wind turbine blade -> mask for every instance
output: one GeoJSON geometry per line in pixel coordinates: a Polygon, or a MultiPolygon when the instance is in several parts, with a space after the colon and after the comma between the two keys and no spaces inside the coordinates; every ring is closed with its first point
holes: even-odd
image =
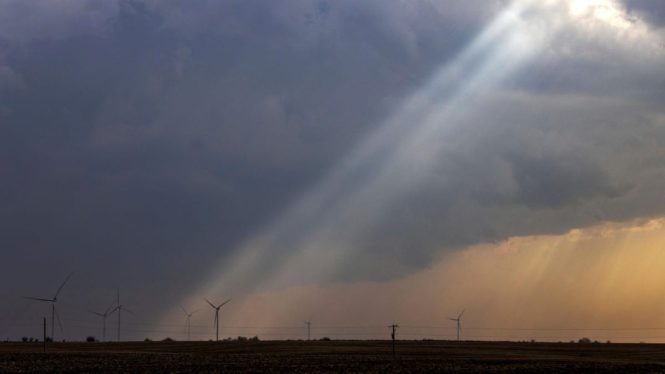
{"type": "Polygon", "coordinates": [[[465,310],[463,310],[458,316],[458,317],[456,318],[461,319],[462,315],[464,314],[465,310]]]}
{"type": "Polygon", "coordinates": [[[186,310],[184,307],[180,306],[180,308],[186,316],[189,316],[190,315],[186,310]]]}
{"type": "Polygon", "coordinates": [[[101,317],[105,317],[105,314],[100,313],[93,311],[88,311],[91,313],[101,317]]]}
{"type": "Polygon", "coordinates": [[[106,315],[107,315],[113,312],[112,310],[116,306],[112,305],[108,307],[104,313],[106,315]]]}
{"type": "Polygon", "coordinates": [[[227,300],[218,306],[221,307],[231,301],[231,299],[229,299],[227,300]]]}
{"type": "Polygon", "coordinates": [[[203,299],[213,308],[216,308],[216,306],[206,298],[203,299]]]}
{"type": "Polygon", "coordinates": [[[200,309],[198,309],[190,313],[190,316],[200,311],[200,309]]]}
{"type": "Polygon", "coordinates": [[[57,311],[57,308],[54,308],[55,316],[58,323],[59,328],[62,334],[64,332],[62,324],[60,319],[59,314],[57,311]]]}
{"type": "Polygon", "coordinates": [[[73,272],[69,274],[57,290],[54,297],[53,296],[53,300],[56,300],[59,294],[63,288],[72,276],[74,274],[73,272]]]}
{"type": "Polygon", "coordinates": [[[52,299],[48,299],[32,297],[23,297],[26,299],[34,300],[38,301],[47,302],[53,302],[53,300],[52,299]]]}
{"type": "Polygon", "coordinates": [[[135,316],[137,315],[132,311],[124,307],[123,306],[123,311],[127,312],[132,315],[135,316]]]}
{"type": "Polygon", "coordinates": [[[120,306],[117,306],[114,308],[109,312],[108,311],[108,315],[109,315],[119,310],[120,308],[120,306]]]}

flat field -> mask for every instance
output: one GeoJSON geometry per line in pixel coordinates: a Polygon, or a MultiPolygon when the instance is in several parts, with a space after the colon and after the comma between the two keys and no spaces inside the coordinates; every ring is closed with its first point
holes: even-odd
{"type": "Polygon", "coordinates": [[[546,373],[562,372],[569,373],[585,372],[602,373],[610,372],[625,373],[636,372],[665,373],[665,344],[603,344],[475,342],[421,341],[397,341],[395,357],[393,356],[390,341],[280,341],[241,342],[137,342],[115,343],[54,343],[49,345],[45,354],[40,343],[0,343],[0,373],[64,372],[113,372],[117,373],[138,372],[160,373],[269,372],[312,373],[335,372],[403,373],[426,372],[453,373],[469,372],[546,373]]]}

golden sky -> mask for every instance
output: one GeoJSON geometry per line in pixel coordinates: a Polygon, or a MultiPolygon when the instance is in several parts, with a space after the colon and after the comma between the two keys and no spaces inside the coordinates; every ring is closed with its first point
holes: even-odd
{"type": "Polygon", "coordinates": [[[495,244],[478,245],[443,257],[429,268],[394,281],[339,284],[323,287],[312,285],[255,294],[234,301],[225,312],[222,325],[224,335],[260,335],[265,338],[304,337],[304,320],[312,318],[313,336],[387,338],[387,324],[396,323],[401,325],[400,338],[453,338],[454,322],[447,320],[464,309],[462,337],[470,339],[526,339],[566,341],[585,336],[602,341],[665,341],[665,218],[619,224],[603,224],[583,230],[573,230],[561,235],[517,237],[495,244]]]}

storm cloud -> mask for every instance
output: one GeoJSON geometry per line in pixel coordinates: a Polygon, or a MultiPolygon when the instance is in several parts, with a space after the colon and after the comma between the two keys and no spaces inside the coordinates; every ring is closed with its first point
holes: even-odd
{"type": "Polygon", "coordinates": [[[665,26],[665,5],[660,2],[645,0],[622,0],[627,9],[630,13],[635,13],[641,18],[646,20],[656,27],[661,27],[665,26]]]}

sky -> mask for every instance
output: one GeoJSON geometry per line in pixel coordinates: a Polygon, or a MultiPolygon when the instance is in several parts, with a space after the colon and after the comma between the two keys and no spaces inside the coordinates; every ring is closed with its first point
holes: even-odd
{"type": "Polygon", "coordinates": [[[49,314],[49,306],[23,297],[50,298],[68,274],[74,272],[56,304],[64,327],[55,334],[68,340],[100,335],[100,319],[89,312],[107,310],[120,290],[122,302],[136,314],[126,318],[123,339],[185,337],[183,308],[199,311],[192,317],[193,338],[211,339],[213,313],[203,298],[216,302],[233,298],[222,310],[222,336],[257,335],[264,339],[303,338],[304,321],[311,319],[317,337],[388,338],[387,324],[399,323],[404,338],[453,338],[454,324],[447,319],[465,310],[463,332],[473,339],[569,340],[587,336],[604,341],[665,341],[665,305],[658,292],[665,279],[662,274],[665,208],[665,3],[647,0],[327,0],[244,1],[58,0],[47,2],[0,0],[0,311],[0,339],[38,336],[41,317],[49,314]]]}

